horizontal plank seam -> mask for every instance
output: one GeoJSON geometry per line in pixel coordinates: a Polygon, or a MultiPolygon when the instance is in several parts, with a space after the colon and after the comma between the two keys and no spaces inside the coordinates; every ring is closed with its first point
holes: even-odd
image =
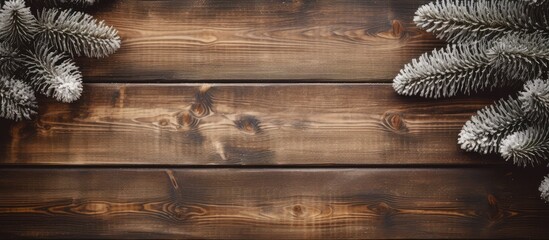
{"type": "Polygon", "coordinates": [[[350,169],[458,169],[489,168],[498,169],[515,168],[515,165],[504,163],[496,163],[494,164],[442,164],[438,165],[430,164],[386,164],[356,165],[264,165],[180,165],[162,164],[158,165],[142,164],[124,165],[126,164],[97,164],[75,165],[46,164],[10,165],[0,164],[1,169],[88,169],[160,169],[244,169],[257,170],[261,169],[278,170],[296,170],[311,169],[322,170],[337,169],[341,170],[350,169]]]}
{"type": "Polygon", "coordinates": [[[259,85],[264,84],[275,85],[280,84],[284,85],[301,84],[309,84],[320,85],[324,84],[328,85],[332,84],[335,85],[346,84],[369,85],[392,85],[392,80],[358,81],[349,81],[327,80],[322,80],[316,79],[306,80],[298,79],[294,80],[290,79],[286,80],[221,80],[166,80],[162,79],[154,80],[129,80],[103,81],[91,79],[85,79],[84,77],[84,82],[90,84],[218,84],[222,85],[225,84],[229,85],[236,84],[242,84],[259,85]]]}

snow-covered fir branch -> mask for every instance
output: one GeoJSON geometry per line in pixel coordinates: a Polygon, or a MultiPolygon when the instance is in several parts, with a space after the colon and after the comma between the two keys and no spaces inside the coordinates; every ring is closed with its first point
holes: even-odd
{"type": "Polygon", "coordinates": [[[517,99],[512,97],[505,99],[501,99],[495,103],[480,110],[464,125],[459,135],[458,142],[465,151],[473,151],[481,153],[491,153],[498,152],[501,141],[508,135],[518,131],[526,129],[530,124],[521,106],[521,102],[517,99]]]}
{"type": "Polygon", "coordinates": [[[46,9],[38,13],[39,31],[36,37],[40,43],[53,46],[58,50],[69,53],[74,56],[83,56],[99,58],[107,56],[117,51],[120,47],[121,41],[119,36],[117,30],[112,27],[108,26],[103,22],[99,22],[90,15],[69,9],[64,10],[56,9],[46,9]]]}
{"type": "Polygon", "coordinates": [[[530,119],[534,121],[549,121],[549,80],[536,79],[527,82],[524,87],[524,90],[519,93],[519,100],[521,101],[523,109],[530,119]]]}
{"type": "Polygon", "coordinates": [[[37,106],[34,92],[31,87],[22,81],[3,76],[0,79],[0,117],[18,121],[25,119],[30,119],[31,116],[36,113],[37,106]]]}
{"type": "Polygon", "coordinates": [[[452,42],[467,42],[485,39],[491,39],[515,32],[526,33],[536,33],[549,34],[549,7],[526,4],[521,1],[511,1],[505,0],[501,1],[487,0],[465,0],[461,1],[449,0],[439,0],[422,6],[417,10],[414,19],[417,26],[425,30],[434,34],[439,38],[452,42]]]}
{"type": "Polygon", "coordinates": [[[30,8],[26,7],[24,0],[10,0],[5,3],[0,11],[0,40],[8,43],[14,46],[20,47],[30,42],[37,30],[37,22],[35,18],[32,14],[30,8]]]}
{"type": "Polygon", "coordinates": [[[82,90],[82,77],[80,72],[74,61],[67,56],[59,53],[43,45],[36,45],[34,52],[29,53],[24,60],[28,75],[31,82],[36,89],[47,96],[52,97],[61,102],[72,102],[76,100],[80,97],[82,90]]]}
{"type": "Polygon", "coordinates": [[[454,45],[450,45],[442,49],[436,49],[430,53],[424,54],[405,66],[395,78],[393,82],[393,86],[397,93],[404,95],[414,95],[431,98],[437,98],[454,96],[460,94],[469,94],[496,87],[502,79],[493,78],[495,71],[490,65],[490,59],[487,54],[488,44],[480,42],[475,44],[454,45]]]}
{"type": "Polygon", "coordinates": [[[15,73],[15,72],[20,66],[20,59],[19,50],[17,49],[12,48],[11,45],[5,42],[0,42],[0,74],[4,76],[9,76],[15,73]]]}
{"type": "Polygon", "coordinates": [[[549,35],[535,34],[509,34],[494,41],[493,45],[488,52],[488,54],[495,68],[500,70],[503,75],[511,79],[519,80],[520,83],[529,80],[541,77],[547,70],[549,66],[549,35]]]}
{"type": "Polygon", "coordinates": [[[541,198],[547,202],[549,202],[549,175],[544,178],[544,179],[541,183],[539,189],[539,190],[541,194],[541,198]]]}
{"type": "Polygon", "coordinates": [[[501,141],[500,152],[503,158],[509,161],[513,161],[513,163],[519,166],[534,166],[543,161],[549,162],[549,126],[545,124],[540,125],[527,128],[527,129],[513,133],[501,141]]]}

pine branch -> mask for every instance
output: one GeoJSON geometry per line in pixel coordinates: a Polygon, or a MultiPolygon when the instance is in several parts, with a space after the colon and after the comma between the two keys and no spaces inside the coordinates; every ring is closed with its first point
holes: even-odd
{"type": "Polygon", "coordinates": [[[31,87],[26,84],[22,81],[13,79],[3,76],[0,79],[0,117],[9,119],[19,121],[23,119],[30,119],[32,115],[36,113],[36,109],[37,107],[34,92],[31,87]]]}
{"type": "Polygon", "coordinates": [[[545,126],[538,126],[534,127],[530,127],[522,131],[516,132],[503,139],[500,146],[500,153],[504,159],[508,161],[511,160],[517,165],[522,166],[533,166],[538,164],[542,161],[549,160],[549,127],[545,126]]]}
{"type": "Polygon", "coordinates": [[[544,178],[544,179],[541,183],[539,189],[539,190],[541,194],[541,198],[547,202],[549,202],[549,175],[544,178]]]}
{"type": "Polygon", "coordinates": [[[403,95],[416,95],[431,98],[449,97],[461,94],[469,94],[494,88],[509,85],[503,78],[495,78],[496,71],[490,66],[491,62],[490,58],[486,53],[488,48],[488,44],[480,42],[475,44],[454,45],[450,45],[443,49],[439,49],[423,55],[406,65],[394,79],[393,86],[397,93],[403,95]]]}
{"type": "Polygon", "coordinates": [[[522,0],[522,1],[532,5],[541,5],[547,2],[546,0],[522,0]]]}
{"type": "Polygon", "coordinates": [[[85,6],[90,6],[100,1],[98,0],[51,0],[49,1],[54,2],[58,4],[67,4],[85,6]]]}
{"type": "Polygon", "coordinates": [[[488,56],[493,59],[492,61],[495,68],[500,69],[502,73],[509,78],[524,81],[538,78],[549,69],[549,35],[533,34],[510,34],[497,39],[488,52],[488,56]]]}
{"type": "Polygon", "coordinates": [[[18,69],[20,64],[19,57],[19,51],[15,49],[12,48],[9,44],[4,42],[0,42],[0,75],[7,76],[11,75],[18,69]]]}
{"type": "Polygon", "coordinates": [[[521,102],[522,108],[530,119],[534,121],[549,121],[549,80],[536,79],[528,82],[524,85],[524,90],[519,93],[519,99],[521,102]]]}
{"type": "Polygon", "coordinates": [[[64,6],[69,7],[86,7],[91,6],[99,2],[101,0],[33,0],[40,3],[41,3],[45,6],[49,6],[62,7],[64,6]]]}
{"type": "Polygon", "coordinates": [[[5,3],[0,11],[0,40],[5,41],[14,46],[20,47],[30,42],[37,30],[37,22],[35,18],[28,7],[25,7],[25,0],[10,0],[5,3]]]}
{"type": "Polygon", "coordinates": [[[425,30],[434,34],[439,38],[452,42],[467,42],[485,39],[491,39],[515,32],[549,34],[549,8],[546,6],[533,6],[520,1],[467,0],[463,1],[440,0],[421,6],[416,12],[414,20],[417,26],[425,30]]]}
{"type": "Polygon", "coordinates": [[[511,97],[507,99],[501,99],[492,105],[488,106],[477,112],[477,115],[472,117],[463,127],[459,135],[458,144],[460,144],[462,149],[469,151],[473,151],[481,153],[492,153],[498,151],[501,141],[508,135],[517,131],[526,129],[530,125],[521,107],[521,102],[517,99],[511,97]]]}
{"type": "Polygon", "coordinates": [[[460,44],[450,45],[444,49],[435,50],[429,54],[425,54],[404,67],[394,80],[393,86],[397,93],[404,95],[416,95],[431,98],[450,97],[458,95],[467,95],[497,88],[516,86],[528,80],[540,77],[549,69],[549,38],[538,34],[510,34],[490,43],[480,42],[469,44],[460,44]]]}
{"type": "Polygon", "coordinates": [[[63,54],[58,53],[49,48],[42,45],[35,48],[35,51],[28,54],[25,59],[25,67],[29,70],[27,72],[31,82],[36,89],[43,94],[49,97],[53,97],[59,101],[64,102],[72,102],[80,98],[82,90],[82,77],[80,72],[74,61],[63,54]]]}
{"type": "Polygon", "coordinates": [[[83,55],[89,57],[105,57],[115,52],[119,49],[121,42],[117,32],[114,28],[106,25],[102,21],[98,22],[90,15],[72,10],[47,9],[38,13],[39,31],[37,35],[37,40],[42,43],[53,46],[58,50],[69,53],[74,56],[79,56],[83,55]]]}

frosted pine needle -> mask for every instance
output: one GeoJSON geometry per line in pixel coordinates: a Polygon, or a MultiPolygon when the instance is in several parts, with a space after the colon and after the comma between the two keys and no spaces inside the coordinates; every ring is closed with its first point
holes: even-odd
{"type": "Polygon", "coordinates": [[[548,35],[536,34],[510,34],[497,39],[488,52],[488,55],[491,59],[495,68],[499,69],[501,73],[511,79],[514,79],[522,82],[540,77],[549,67],[549,39],[548,35]]]}
{"type": "Polygon", "coordinates": [[[31,87],[26,84],[22,81],[13,79],[6,77],[0,77],[0,117],[18,121],[25,119],[30,119],[32,115],[36,113],[37,106],[34,92],[31,87]]]}
{"type": "Polygon", "coordinates": [[[536,79],[536,80],[529,81],[524,85],[524,90],[519,93],[519,99],[526,114],[533,120],[545,121],[549,121],[549,80],[536,79]]]}
{"type": "Polygon", "coordinates": [[[528,127],[529,123],[521,107],[521,103],[518,99],[513,98],[501,99],[492,105],[486,107],[481,110],[466,123],[459,134],[458,142],[465,151],[473,151],[481,153],[493,153],[498,151],[501,141],[510,134],[528,127]]]}
{"type": "Polygon", "coordinates": [[[525,4],[520,1],[469,0],[459,1],[445,0],[441,0],[421,6],[416,12],[414,20],[417,26],[435,34],[438,38],[446,40],[450,42],[467,42],[485,39],[491,39],[515,32],[532,33],[545,33],[549,32],[548,11],[547,7],[542,7],[525,4]]]}
{"type": "Polygon", "coordinates": [[[17,69],[19,66],[19,51],[11,47],[10,44],[4,42],[0,42],[0,74],[6,76],[12,75],[17,69]]]}
{"type": "Polygon", "coordinates": [[[47,96],[52,97],[62,102],[72,102],[80,98],[82,90],[82,77],[78,68],[72,60],[63,54],[58,53],[46,47],[41,46],[37,46],[34,52],[28,54],[25,60],[25,64],[28,70],[28,75],[36,89],[47,96]]]}
{"type": "Polygon", "coordinates": [[[541,198],[547,202],[549,202],[549,175],[544,178],[544,179],[541,183],[539,189],[539,190],[541,194],[541,198]]]}
{"type": "Polygon", "coordinates": [[[37,30],[37,22],[30,9],[25,6],[25,0],[11,0],[6,2],[5,2],[0,12],[0,39],[14,46],[22,46],[30,42],[37,30]]]}
{"type": "Polygon", "coordinates": [[[500,151],[501,155],[507,160],[512,160],[517,166],[534,166],[543,161],[549,161],[549,126],[545,125],[541,126],[530,127],[525,130],[516,132],[508,136],[501,142],[500,151]]]}
{"type": "Polygon", "coordinates": [[[90,15],[80,12],[72,10],[47,9],[38,13],[39,31],[37,35],[37,40],[43,44],[53,46],[58,50],[69,53],[74,56],[78,56],[97,57],[95,58],[105,57],[115,52],[119,49],[121,42],[117,31],[112,27],[105,25],[104,21],[98,22],[90,15]]]}
{"type": "Polygon", "coordinates": [[[493,78],[495,72],[490,65],[490,59],[487,54],[488,45],[484,43],[479,43],[475,44],[450,45],[442,49],[436,49],[430,53],[423,54],[419,59],[414,59],[411,63],[406,65],[394,79],[393,86],[397,93],[404,95],[414,95],[431,98],[449,97],[461,94],[469,94],[496,87],[501,79],[493,78]]]}

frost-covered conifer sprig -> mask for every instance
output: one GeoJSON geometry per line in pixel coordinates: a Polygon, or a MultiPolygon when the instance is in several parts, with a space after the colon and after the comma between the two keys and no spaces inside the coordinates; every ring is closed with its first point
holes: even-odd
{"type": "Polygon", "coordinates": [[[511,79],[514,79],[521,83],[528,80],[539,78],[548,70],[549,64],[549,35],[537,34],[518,34],[514,33],[502,37],[494,41],[493,45],[488,52],[488,56],[491,58],[494,68],[499,69],[501,73],[511,79]]]}
{"type": "Polygon", "coordinates": [[[38,13],[39,31],[36,38],[39,42],[53,46],[58,50],[69,53],[74,56],[78,56],[97,57],[95,58],[105,57],[117,51],[120,47],[121,42],[117,30],[112,27],[106,25],[103,21],[99,22],[90,15],[68,9],[67,10],[53,9],[45,9],[38,13]]]}
{"type": "Polygon", "coordinates": [[[0,11],[0,40],[15,46],[20,46],[30,42],[37,30],[37,23],[35,18],[32,14],[30,8],[26,7],[24,0],[12,0],[5,3],[0,11]]]}
{"type": "Polygon", "coordinates": [[[521,106],[521,102],[517,98],[510,97],[505,99],[501,99],[495,103],[480,110],[463,127],[459,135],[458,142],[463,150],[484,153],[491,153],[498,152],[501,141],[508,135],[518,131],[526,129],[530,124],[521,106]]]}
{"type": "Polygon", "coordinates": [[[495,73],[494,69],[490,66],[491,62],[487,53],[490,46],[482,41],[474,44],[450,45],[442,49],[436,49],[430,53],[424,54],[405,66],[395,78],[393,82],[393,86],[396,92],[402,95],[415,95],[430,98],[450,97],[460,94],[469,94],[492,88],[504,83],[504,78],[493,78],[495,73]]]}
{"type": "Polygon", "coordinates": [[[549,9],[545,6],[538,6],[526,4],[520,1],[511,1],[505,0],[501,1],[487,0],[467,0],[461,1],[453,0],[439,0],[422,6],[417,10],[414,19],[417,26],[425,30],[434,34],[439,38],[451,42],[467,42],[485,39],[491,39],[511,33],[516,32],[549,34],[549,9]]]}
{"type": "Polygon", "coordinates": [[[42,45],[37,45],[34,52],[29,53],[24,60],[24,65],[26,66],[28,76],[35,88],[43,94],[49,97],[52,97],[59,101],[68,103],[79,99],[82,91],[82,77],[80,72],[72,59],[65,55],[52,50],[49,48],[42,45]]]}
{"type": "Polygon", "coordinates": [[[49,1],[59,5],[68,4],[77,5],[90,6],[100,1],[98,0],[49,0],[49,1]]]}
{"type": "MultiPolygon", "coordinates": [[[[33,87],[35,91],[63,102],[72,102],[78,99],[82,92],[82,75],[75,63],[68,55],[75,56],[104,57],[113,53],[120,47],[120,39],[116,30],[103,22],[99,22],[90,15],[68,8],[64,10],[58,9],[44,9],[38,12],[38,18],[30,8],[25,6],[25,0],[8,0],[1,1],[2,5],[0,12],[0,76],[2,76],[1,90],[0,117],[16,120],[29,119],[36,111],[33,87]],[[14,79],[25,79],[26,81],[12,80],[14,79]],[[8,90],[13,87],[13,91],[8,90]]],[[[32,5],[68,7],[75,6],[90,6],[100,0],[36,0],[32,5]]]]}
{"type": "Polygon", "coordinates": [[[549,80],[536,79],[527,82],[524,87],[524,90],[519,93],[519,100],[521,101],[522,107],[525,112],[530,119],[537,121],[544,121],[549,122],[549,80]]]}
{"type": "Polygon", "coordinates": [[[430,98],[450,97],[458,95],[467,95],[497,88],[519,86],[528,80],[537,78],[543,75],[549,68],[549,37],[538,34],[510,34],[490,42],[481,41],[473,43],[459,44],[452,44],[443,49],[434,50],[433,52],[424,54],[405,66],[395,78],[392,85],[398,94],[405,95],[415,95],[430,98]]]}
{"type": "Polygon", "coordinates": [[[541,194],[541,198],[545,200],[547,202],[549,202],[549,175],[544,178],[544,179],[541,183],[539,189],[539,190],[541,194]]]}
{"type": "Polygon", "coordinates": [[[20,56],[18,50],[11,47],[11,45],[4,42],[0,42],[0,75],[6,76],[10,76],[11,75],[16,71],[20,64],[20,59],[19,61],[20,56]]]}
{"type": "Polygon", "coordinates": [[[539,125],[527,128],[527,129],[513,133],[501,141],[500,152],[504,159],[513,161],[517,166],[534,166],[543,161],[549,163],[549,126],[545,124],[539,125]]]}
{"type": "Polygon", "coordinates": [[[24,119],[29,119],[32,115],[36,113],[36,109],[37,107],[36,103],[35,94],[31,87],[22,81],[6,77],[2,76],[4,77],[0,77],[0,117],[18,121],[24,119]]]}
{"type": "Polygon", "coordinates": [[[545,0],[521,0],[529,4],[535,5],[539,5],[547,3],[547,1],[545,0]]]}

